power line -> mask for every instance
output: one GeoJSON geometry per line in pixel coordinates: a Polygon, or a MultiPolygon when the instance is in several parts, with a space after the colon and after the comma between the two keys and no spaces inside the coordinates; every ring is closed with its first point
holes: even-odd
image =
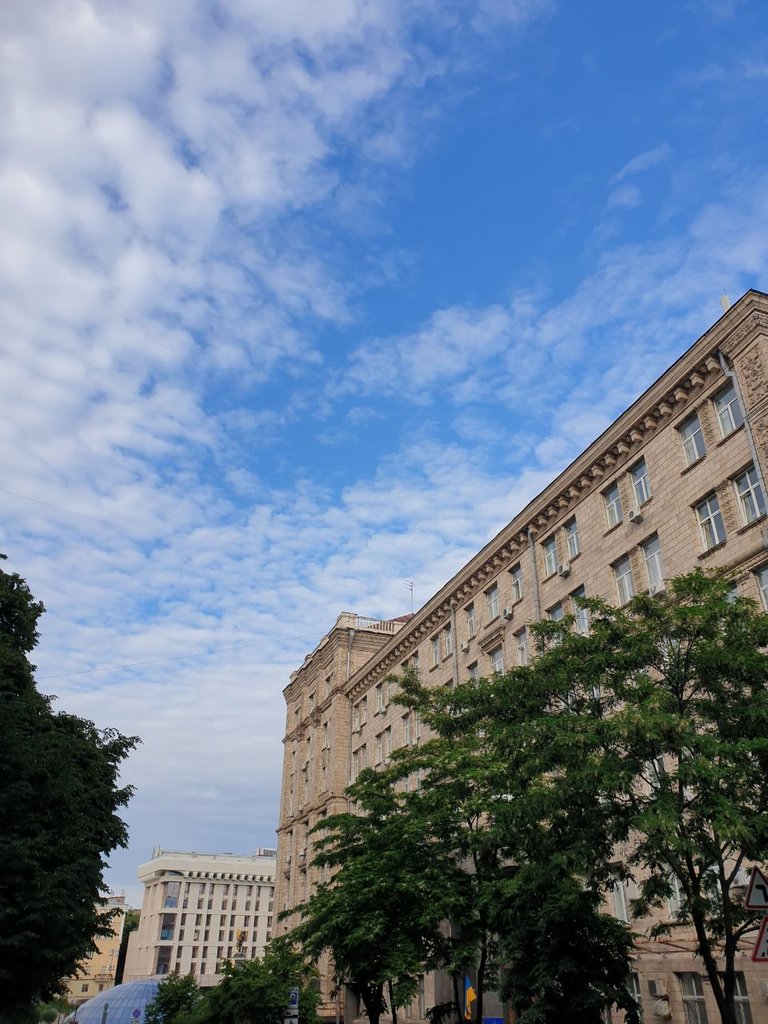
{"type": "Polygon", "coordinates": [[[95,516],[82,512],[54,503],[16,492],[0,487],[0,492],[28,501],[59,510],[74,515],[86,518],[100,523],[104,525],[112,525],[108,519],[95,516]]]}

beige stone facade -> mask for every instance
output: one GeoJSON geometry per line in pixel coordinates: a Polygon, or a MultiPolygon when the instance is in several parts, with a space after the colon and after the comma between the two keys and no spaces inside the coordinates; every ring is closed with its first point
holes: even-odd
{"type": "Polygon", "coordinates": [[[151,860],[138,868],[138,878],[145,886],[139,925],[129,938],[124,975],[124,981],[163,976],[168,973],[193,974],[202,986],[215,985],[222,976],[216,971],[220,962],[241,952],[247,958],[261,956],[273,932],[274,908],[275,850],[260,850],[253,856],[168,851],[156,849],[151,860]]]}
{"type": "Polygon", "coordinates": [[[64,981],[66,999],[73,1005],[78,1006],[100,993],[114,987],[116,970],[125,919],[126,904],[124,895],[106,897],[105,908],[118,910],[112,921],[112,935],[95,938],[96,951],[84,960],[76,974],[64,981]]]}
{"type": "MultiPolygon", "coordinates": [[[[768,599],[768,547],[765,477],[768,466],[768,295],[750,290],[581,455],[406,622],[376,624],[345,613],[292,679],[284,694],[288,708],[279,835],[276,903],[282,911],[307,897],[315,881],[306,831],[326,814],[344,806],[343,789],[362,766],[384,763],[392,748],[421,741],[419,721],[390,702],[388,676],[415,661],[424,680],[437,687],[522,664],[529,657],[528,626],[538,619],[576,612],[573,596],[582,593],[622,604],[633,592],[663,590],[665,580],[698,566],[730,569],[739,592],[765,604],[768,599]]],[[[665,941],[642,942],[635,978],[646,1016],[685,1021],[717,1020],[716,1008],[689,935],[681,931],[665,941]]],[[[745,997],[743,1020],[768,1024],[768,969],[753,965],[746,950],[738,957],[745,997]]],[[[436,995],[427,979],[426,1006],[436,995]]],[[[420,1017],[424,1007],[413,1005],[412,1016],[420,1017]]],[[[616,892],[618,910],[627,894],[616,892]]]]}

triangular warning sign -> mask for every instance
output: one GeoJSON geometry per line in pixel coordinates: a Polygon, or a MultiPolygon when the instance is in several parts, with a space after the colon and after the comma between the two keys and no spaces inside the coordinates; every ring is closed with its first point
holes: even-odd
{"type": "Polygon", "coordinates": [[[757,962],[768,961],[768,917],[763,919],[752,955],[752,960],[757,962]]]}
{"type": "Polygon", "coordinates": [[[751,876],[747,890],[745,902],[746,909],[761,910],[768,910],[768,879],[758,867],[753,867],[751,876]]]}

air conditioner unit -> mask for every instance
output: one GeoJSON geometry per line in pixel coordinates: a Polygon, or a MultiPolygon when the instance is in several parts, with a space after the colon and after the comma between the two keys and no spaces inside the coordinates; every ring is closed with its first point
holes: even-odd
{"type": "Polygon", "coordinates": [[[460,647],[462,652],[466,652],[465,653],[469,651],[469,642],[465,640],[466,641],[462,641],[460,647]]]}
{"type": "Polygon", "coordinates": [[[558,570],[557,568],[558,575],[564,578],[570,575],[571,570],[570,563],[565,562],[558,565],[558,570]]]}
{"type": "Polygon", "coordinates": [[[654,1002],[651,1011],[653,1017],[658,1019],[667,1020],[671,1019],[672,1013],[669,998],[665,997],[654,1002]]]}
{"type": "Polygon", "coordinates": [[[643,516],[642,512],[637,508],[631,508],[628,513],[628,518],[630,522],[634,523],[638,523],[642,522],[643,516]]]}
{"type": "Polygon", "coordinates": [[[513,617],[513,609],[507,605],[503,610],[503,618],[510,621],[513,617]]]}
{"type": "Polygon", "coordinates": [[[665,589],[664,581],[652,584],[649,588],[649,594],[653,596],[663,593],[665,589]]]}
{"type": "Polygon", "coordinates": [[[759,986],[760,994],[763,1001],[764,1002],[768,1003],[768,980],[759,980],[759,986]]]}
{"type": "Polygon", "coordinates": [[[666,982],[664,979],[649,979],[648,984],[651,997],[657,999],[663,999],[668,997],[668,992],[666,982]]]}

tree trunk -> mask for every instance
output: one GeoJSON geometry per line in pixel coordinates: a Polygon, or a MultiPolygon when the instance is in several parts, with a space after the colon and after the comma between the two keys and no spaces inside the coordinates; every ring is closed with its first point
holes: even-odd
{"type": "Polygon", "coordinates": [[[459,976],[455,971],[452,975],[452,979],[455,1004],[457,1016],[457,1024],[463,1024],[463,1010],[460,997],[459,982],[459,976]]]}
{"type": "Polygon", "coordinates": [[[392,1019],[392,1024],[397,1024],[397,1018],[393,985],[391,979],[388,982],[388,989],[391,1015],[392,1019]]]}
{"type": "Polygon", "coordinates": [[[483,1012],[483,993],[484,979],[487,961],[487,941],[484,931],[481,947],[481,952],[477,972],[476,1005],[476,1011],[475,1020],[477,1024],[481,1024],[483,1012]]]}

